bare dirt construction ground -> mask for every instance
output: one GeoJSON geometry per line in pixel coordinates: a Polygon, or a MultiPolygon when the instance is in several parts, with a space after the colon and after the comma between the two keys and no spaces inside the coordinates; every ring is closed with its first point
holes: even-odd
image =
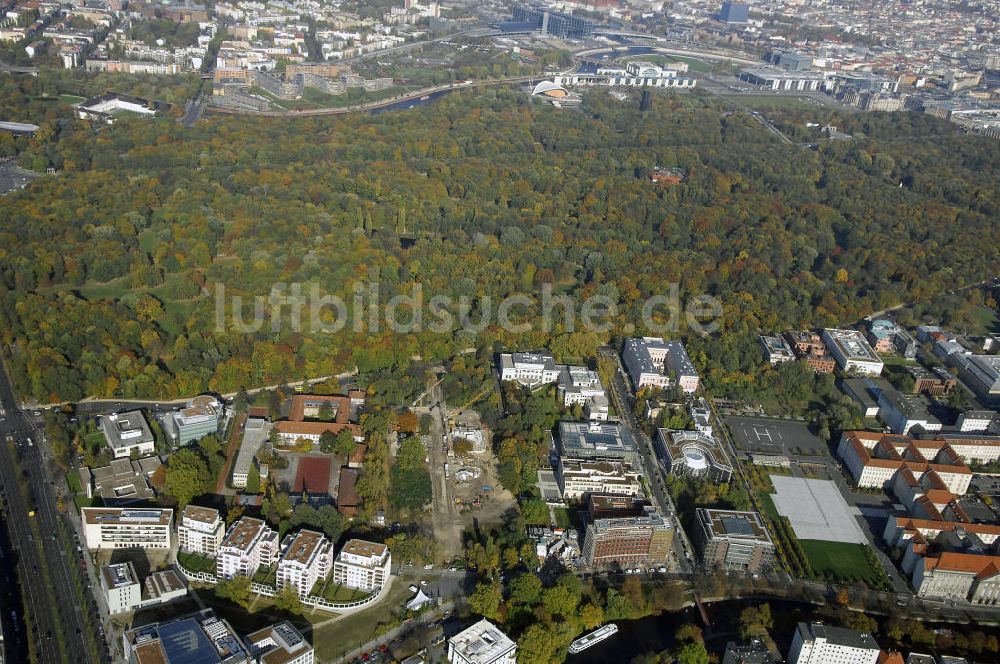
{"type": "Polygon", "coordinates": [[[496,480],[495,460],[490,451],[457,459],[448,443],[448,410],[437,385],[429,390],[433,405],[425,411],[432,417],[428,454],[433,493],[431,519],[434,537],[438,543],[439,560],[447,562],[463,554],[463,534],[478,525],[481,531],[483,524],[499,523],[505,511],[514,506],[514,497],[507,491],[499,487],[496,480]],[[463,469],[470,471],[478,470],[478,478],[473,471],[466,478],[463,469]],[[484,491],[483,486],[493,487],[491,491],[484,491]]]}

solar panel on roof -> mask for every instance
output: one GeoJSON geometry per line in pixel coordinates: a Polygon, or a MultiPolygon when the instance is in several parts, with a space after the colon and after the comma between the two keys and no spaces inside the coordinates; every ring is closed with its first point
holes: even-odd
{"type": "Polygon", "coordinates": [[[730,535],[753,535],[753,530],[751,525],[744,517],[728,516],[722,516],[721,520],[724,531],[730,535]]]}

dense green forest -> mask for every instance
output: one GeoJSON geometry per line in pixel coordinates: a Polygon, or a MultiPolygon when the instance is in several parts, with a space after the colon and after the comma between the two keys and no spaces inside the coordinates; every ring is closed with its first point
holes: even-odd
{"type": "Polygon", "coordinates": [[[511,89],[457,93],[407,112],[291,120],[215,116],[187,129],[172,119],[121,119],[113,127],[93,126],[55,113],[41,117],[39,137],[16,148],[23,164],[51,166],[60,171],[0,200],[0,334],[20,393],[44,401],[90,395],[167,397],[210,389],[224,391],[344,370],[407,365],[413,355],[445,359],[464,347],[550,347],[558,357],[589,357],[598,345],[642,328],[639,312],[645,299],[679,285],[681,303],[702,292],[719,297],[725,310],[720,332],[699,339],[680,326],[710,387],[738,391],[756,380],[780,380],[762,361],[754,340],[757,331],[848,323],[884,307],[990,277],[997,267],[1000,155],[993,140],[958,134],[950,124],[915,114],[872,114],[841,118],[856,139],[811,147],[784,144],[747,114],[730,112],[706,96],[655,94],[649,111],[592,90],[579,111],[555,110],[511,89]],[[313,283],[351,303],[355,281],[378,278],[381,302],[420,283],[426,300],[436,294],[470,297],[478,321],[487,299],[538,291],[544,282],[577,301],[599,293],[619,303],[610,332],[569,331],[557,320],[554,329],[512,333],[491,325],[477,334],[467,331],[406,333],[345,329],[332,335],[282,323],[249,334],[215,326],[216,285],[225,284],[228,295],[268,295],[274,283],[313,283]],[[680,168],[687,176],[681,186],[654,185],[647,176],[655,166],[680,168]]]}

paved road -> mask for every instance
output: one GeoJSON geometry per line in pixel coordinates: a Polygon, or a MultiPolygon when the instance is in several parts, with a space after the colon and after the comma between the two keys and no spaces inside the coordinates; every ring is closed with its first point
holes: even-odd
{"type": "Polygon", "coordinates": [[[636,439],[644,468],[643,473],[657,508],[676,525],[675,531],[673,557],[671,563],[684,572],[689,572],[695,567],[694,549],[688,537],[671,498],[665,489],[661,467],[656,458],[652,442],[643,430],[634,414],[632,399],[628,388],[627,377],[616,352],[609,347],[602,347],[598,352],[604,357],[613,361],[615,368],[610,394],[614,407],[623,423],[630,429],[636,439]]]}
{"type": "Polygon", "coordinates": [[[207,101],[202,94],[189,100],[185,104],[185,114],[179,121],[186,127],[192,127],[202,116],[207,105],[207,101]]]}
{"type": "Polygon", "coordinates": [[[4,370],[0,366],[0,403],[4,411],[4,419],[0,423],[0,483],[3,487],[5,511],[16,553],[18,566],[23,573],[24,591],[36,631],[34,640],[39,662],[92,662],[83,612],[91,609],[93,599],[82,602],[76,588],[73,566],[81,564],[69,549],[75,549],[72,527],[56,509],[56,488],[45,466],[46,462],[41,452],[42,436],[33,419],[18,409],[15,397],[4,370]],[[29,487],[29,496],[24,496],[20,490],[22,478],[29,487]],[[23,478],[16,476],[18,467],[23,474],[23,478]],[[28,514],[33,507],[34,517],[28,514]]]}

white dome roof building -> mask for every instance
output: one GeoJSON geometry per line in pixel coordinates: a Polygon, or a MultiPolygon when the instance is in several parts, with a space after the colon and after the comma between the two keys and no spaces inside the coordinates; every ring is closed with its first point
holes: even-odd
{"type": "Polygon", "coordinates": [[[569,96],[569,92],[562,86],[552,81],[541,81],[535,85],[532,91],[532,96],[542,96],[557,99],[561,99],[569,96]]]}
{"type": "Polygon", "coordinates": [[[704,477],[718,483],[728,483],[732,476],[732,469],[722,448],[714,438],[698,431],[679,431],[660,428],[657,432],[655,449],[669,474],[704,477]]]}

